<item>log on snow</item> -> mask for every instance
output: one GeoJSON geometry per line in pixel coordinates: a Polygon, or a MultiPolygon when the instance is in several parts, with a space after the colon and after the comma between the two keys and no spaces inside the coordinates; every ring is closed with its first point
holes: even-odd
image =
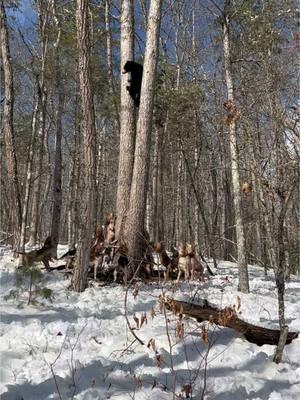
{"type": "MultiPolygon", "coordinates": [[[[246,339],[250,342],[261,346],[265,344],[276,345],[278,344],[280,336],[280,330],[274,330],[251,324],[240,319],[234,309],[228,307],[224,309],[219,309],[208,304],[207,300],[202,300],[203,304],[188,303],[182,301],[178,301],[168,297],[165,301],[166,307],[176,313],[181,313],[194,318],[199,322],[206,321],[212,322],[218,325],[231,328],[243,334],[246,339]]],[[[298,332],[288,332],[286,340],[286,344],[291,343],[293,339],[298,338],[298,332]]]]}

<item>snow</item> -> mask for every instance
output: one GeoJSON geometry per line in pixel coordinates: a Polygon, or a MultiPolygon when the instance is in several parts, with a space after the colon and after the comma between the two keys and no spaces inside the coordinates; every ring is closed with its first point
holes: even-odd
{"type": "MultiPolygon", "coordinates": [[[[126,288],[116,284],[100,287],[91,287],[81,294],[68,290],[69,283],[59,271],[45,272],[43,285],[53,290],[54,296],[53,302],[41,298],[39,304],[27,306],[26,297],[5,299],[6,295],[15,288],[14,273],[16,262],[8,250],[2,248],[0,252],[1,292],[0,298],[1,318],[0,326],[1,380],[0,391],[2,400],[30,400],[71,399],[79,400],[106,399],[166,400],[174,398],[173,393],[186,399],[182,386],[192,384],[192,399],[201,399],[205,384],[204,400],[300,400],[300,338],[285,347],[282,362],[278,365],[272,362],[275,346],[265,345],[260,347],[246,341],[242,335],[231,329],[219,327],[205,323],[200,324],[192,319],[184,318],[184,339],[174,337],[178,316],[160,311],[158,300],[163,293],[185,301],[207,299],[210,303],[223,307],[236,305],[238,295],[241,300],[241,318],[251,323],[271,328],[278,328],[277,303],[275,284],[271,273],[266,278],[262,270],[254,266],[249,267],[251,294],[237,292],[237,269],[235,264],[221,261],[216,275],[203,282],[177,285],[170,283],[163,286],[139,283],[139,290],[135,299],[131,288],[128,292],[127,312],[131,326],[135,327],[134,317],[140,319],[145,312],[148,320],[141,328],[133,330],[144,345],[136,341],[126,324],[124,303],[126,288]],[[209,331],[209,343],[205,342],[201,335],[203,324],[209,331]],[[151,339],[155,340],[154,349],[147,345],[151,339]],[[155,309],[155,316],[151,316],[151,309],[155,309]],[[169,331],[169,339],[166,333],[166,323],[169,331]],[[157,360],[159,355],[161,364],[157,360]]],[[[300,331],[300,316],[299,297],[300,281],[293,276],[286,286],[286,321],[290,330],[300,331]]],[[[66,249],[60,247],[61,253],[66,249]]]]}

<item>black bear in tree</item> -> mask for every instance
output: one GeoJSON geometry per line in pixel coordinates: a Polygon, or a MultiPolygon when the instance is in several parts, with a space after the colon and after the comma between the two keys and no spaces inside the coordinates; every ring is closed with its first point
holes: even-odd
{"type": "Polygon", "coordinates": [[[140,96],[142,79],[143,71],[143,66],[133,61],[127,61],[124,66],[124,72],[122,73],[126,73],[130,72],[131,74],[131,78],[127,82],[131,84],[130,85],[126,87],[130,95],[134,101],[135,106],[139,108],[140,100],[140,96]]]}

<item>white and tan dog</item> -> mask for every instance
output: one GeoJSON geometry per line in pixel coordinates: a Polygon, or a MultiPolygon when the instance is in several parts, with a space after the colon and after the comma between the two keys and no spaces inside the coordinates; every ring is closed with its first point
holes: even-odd
{"type": "Polygon", "coordinates": [[[193,243],[188,243],[186,246],[186,251],[187,267],[189,271],[189,275],[191,280],[198,278],[202,281],[204,270],[203,266],[198,258],[196,257],[195,246],[193,243]]]}
{"type": "Polygon", "coordinates": [[[178,283],[183,272],[184,274],[184,279],[187,280],[189,279],[189,274],[188,261],[186,252],[186,248],[184,244],[182,243],[180,243],[177,250],[178,250],[178,270],[177,281],[178,283]]]}

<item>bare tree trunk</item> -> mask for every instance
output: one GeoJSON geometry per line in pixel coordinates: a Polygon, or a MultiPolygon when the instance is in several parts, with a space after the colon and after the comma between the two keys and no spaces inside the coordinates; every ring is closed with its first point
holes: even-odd
{"type": "Polygon", "coordinates": [[[285,219],[289,202],[293,191],[296,185],[296,181],[291,187],[287,193],[280,198],[281,207],[280,212],[278,219],[277,235],[278,247],[278,263],[275,269],[275,275],[276,285],[278,293],[278,307],[279,323],[281,331],[283,331],[285,327],[285,310],[284,305],[285,283],[285,255],[284,232],[284,227],[285,219]]]}
{"type": "Polygon", "coordinates": [[[145,55],[144,68],[141,92],[141,99],[139,115],[137,126],[137,133],[135,153],[135,158],[130,199],[130,207],[128,215],[128,221],[126,225],[126,237],[128,246],[129,254],[136,262],[141,258],[144,246],[143,239],[144,223],[148,182],[148,177],[150,157],[150,148],[152,124],[152,118],[154,102],[154,88],[158,55],[158,48],[160,27],[161,9],[161,0],[152,0],[150,4],[145,55]]]}
{"type": "Polygon", "coordinates": [[[3,114],[3,124],[5,143],[6,158],[7,172],[9,184],[10,198],[12,203],[11,206],[13,220],[12,221],[12,230],[14,234],[21,230],[22,213],[21,200],[19,188],[15,143],[13,121],[14,96],[13,77],[13,72],[11,64],[11,60],[9,44],[8,32],[6,15],[3,0],[0,0],[0,25],[1,45],[1,49],[4,77],[4,86],[5,98],[3,114]]]}
{"type": "Polygon", "coordinates": [[[258,175],[257,180],[256,178],[255,192],[257,192],[258,200],[258,206],[262,206],[259,208],[261,209],[266,236],[266,240],[268,248],[268,254],[270,262],[271,267],[275,270],[277,262],[274,239],[272,231],[272,223],[270,215],[270,207],[268,203],[269,202],[268,198],[264,194],[262,184],[260,177],[262,176],[259,166],[257,151],[255,141],[253,138],[250,149],[251,160],[253,164],[255,170],[258,175]]]}
{"type": "Polygon", "coordinates": [[[64,98],[63,89],[61,79],[59,60],[59,56],[57,54],[56,61],[56,87],[58,91],[58,106],[56,114],[56,120],[55,143],[55,153],[54,168],[52,185],[53,207],[52,211],[51,232],[51,236],[55,244],[54,256],[56,256],[56,252],[57,246],[59,239],[60,223],[62,200],[62,186],[61,182],[62,178],[62,152],[61,148],[62,134],[62,118],[64,98]]]}
{"type": "MultiPolygon", "coordinates": [[[[240,182],[239,178],[238,155],[236,129],[236,125],[235,121],[232,121],[229,126],[230,154],[231,152],[231,167],[234,203],[236,227],[237,251],[237,260],[239,271],[239,280],[238,287],[241,292],[249,292],[249,285],[248,270],[246,254],[246,245],[242,218],[241,195],[240,182]]],[[[232,82],[230,59],[229,30],[229,17],[227,13],[227,10],[230,4],[230,0],[226,0],[225,5],[225,11],[223,29],[224,62],[228,101],[231,101],[234,105],[233,80],[232,82]]]]}
{"type": "Polygon", "coordinates": [[[119,156],[118,179],[117,190],[116,211],[117,215],[116,228],[116,237],[121,238],[123,234],[126,222],[126,217],[129,207],[130,193],[132,180],[135,146],[135,113],[133,100],[126,89],[127,83],[127,74],[122,74],[125,63],[129,60],[134,60],[134,13],[133,0],[122,0],[121,8],[121,97],[120,135],[119,156]]]}
{"type": "Polygon", "coordinates": [[[28,155],[26,177],[25,189],[25,193],[23,202],[22,219],[21,229],[20,244],[20,248],[23,253],[25,249],[26,235],[26,229],[28,212],[29,204],[30,192],[32,181],[32,170],[34,154],[34,145],[36,136],[37,126],[38,109],[39,99],[39,95],[37,95],[36,101],[33,112],[31,130],[32,128],[29,150],[28,155]]]}
{"type": "Polygon", "coordinates": [[[183,165],[182,154],[180,154],[178,158],[177,176],[176,185],[176,198],[175,196],[176,201],[175,204],[176,204],[174,212],[175,212],[175,242],[178,243],[182,241],[182,224],[183,222],[181,218],[181,210],[182,206],[181,201],[181,185],[182,175],[183,165]]]}
{"type": "Polygon", "coordinates": [[[84,152],[82,156],[83,160],[83,165],[84,195],[82,201],[82,207],[77,255],[76,263],[72,283],[74,289],[79,292],[83,291],[86,287],[90,253],[90,244],[94,228],[93,224],[95,220],[95,188],[96,184],[95,180],[96,174],[96,137],[95,116],[91,78],[90,55],[89,25],[88,18],[88,0],[77,0],[76,18],[77,36],[77,40],[79,56],[79,74],[80,90],[82,110],[82,128],[84,152]]]}
{"type": "Polygon", "coordinates": [[[155,131],[154,153],[153,168],[152,196],[152,217],[153,233],[152,237],[155,242],[163,240],[162,225],[162,181],[162,159],[161,151],[162,141],[162,129],[160,126],[156,126],[155,131]]]}
{"type": "Polygon", "coordinates": [[[107,58],[108,76],[110,91],[112,96],[112,100],[114,105],[116,116],[116,121],[118,129],[119,131],[120,129],[120,122],[119,117],[120,119],[118,104],[116,98],[116,94],[114,78],[113,72],[112,53],[112,38],[110,22],[110,8],[111,0],[105,0],[105,22],[106,36],[107,58]]]}
{"type": "Polygon", "coordinates": [[[61,28],[60,23],[58,19],[54,2],[53,3],[53,14],[57,28],[58,28],[57,38],[55,44],[55,62],[56,80],[55,84],[56,88],[56,93],[58,98],[58,102],[56,114],[55,146],[55,153],[54,168],[52,184],[52,191],[53,203],[51,223],[51,236],[55,245],[53,256],[56,257],[57,245],[59,240],[62,198],[62,152],[61,148],[62,134],[62,120],[64,101],[63,85],[61,71],[60,50],[61,28]]]}
{"type": "Polygon", "coordinates": [[[68,206],[68,243],[69,249],[75,246],[77,238],[76,230],[77,230],[76,218],[79,214],[77,211],[78,195],[79,189],[78,185],[80,173],[79,160],[80,136],[79,111],[79,106],[78,85],[76,80],[75,98],[74,113],[74,147],[72,154],[71,168],[70,175],[69,185],[68,206]]]}
{"type": "Polygon", "coordinates": [[[41,0],[39,3],[39,26],[42,50],[41,53],[41,68],[39,86],[39,122],[37,152],[37,157],[36,166],[37,176],[34,180],[33,187],[33,194],[29,240],[28,245],[32,247],[36,244],[40,217],[40,197],[43,173],[43,163],[45,152],[45,130],[46,118],[47,96],[45,85],[45,68],[47,49],[48,37],[46,32],[47,24],[47,18],[50,6],[50,4],[46,4],[46,9],[44,9],[44,4],[41,0]]]}
{"type": "Polygon", "coordinates": [[[36,170],[37,176],[34,182],[33,191],[32,210],[31,217],[30,230],[30,234],[28,244],[31,247],[36,245],[39,225],[41,207],[40,206],[41,195],[41,191],[43,172],[43,164],[45,153],[45,138],[46,134],[45,130],[47,97],[43,82],[40,88],[42,92],[39,100],[40,104],[39,109],[39,118],[38,141],[37,151],[36,170]]]}

